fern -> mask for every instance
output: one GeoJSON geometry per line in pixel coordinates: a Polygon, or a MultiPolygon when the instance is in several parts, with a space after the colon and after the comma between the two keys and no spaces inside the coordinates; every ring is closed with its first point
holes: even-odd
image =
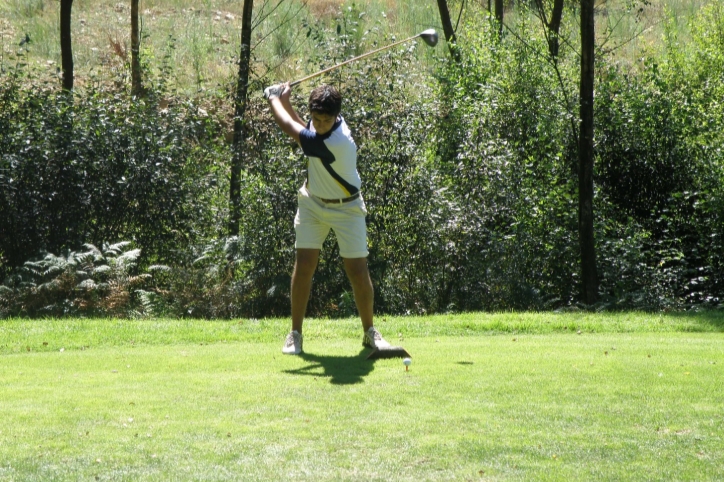
{"type": "Polygon", "coordinates": [[[147,317],[159,317],[167,315],[169,311],[169,307],[160,293],[140,289],[136,291],[140,306],[140,310],[139,315],[147,317]]]}
{"type": "Polygon", "coordinates": [[[91,244],[82,245],[85,250],[61,255],[47,253],[40,259],[26,262],[19,276],[6,282],[0,294],[0,307],[4,312],[31,316],[44,315],[60,316],[64,315],[125,316],[131,311],[132,298],[131,294],[150,278],[150,274],[134,274],[141,253],[141,249],[132,249],[130,242],[125,241],[110,245],[104,244],[102,250],[91,244]]]}

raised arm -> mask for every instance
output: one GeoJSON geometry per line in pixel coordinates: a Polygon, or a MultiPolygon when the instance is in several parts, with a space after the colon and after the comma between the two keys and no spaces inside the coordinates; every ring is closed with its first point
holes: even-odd
{"type": "Polygon", "coordinates": [[[294,139],[299,144],[300,132],[307,126],[291,105],[290,98],[291,88],[288,82],[276,86],[270,87],[265,90],[265,95],[268,100],[276,122],[283,131],[294,139]]]}
{"type": "Polygon", "coordinates": [[[306,124],[302,118],[298,114],[291,104],[290,97],[291,92],[292,88],[288,82],[283,84],[284,88],[282,94],[280,98],[285,109],[289,113],[293,120],[304,127],[306,127],[306,124]]]}

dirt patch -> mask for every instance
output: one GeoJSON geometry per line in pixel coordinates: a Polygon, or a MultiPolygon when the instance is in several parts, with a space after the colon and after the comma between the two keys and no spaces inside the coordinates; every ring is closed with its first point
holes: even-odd
{"type": "Polygon", "coordinates": [[[319,20],[333,18],[339,14],[342,4],[341,0],[310,0],[307,5],[312,15],[319,20]]]}
{"type": "Polygon", "coordinates": [[[2,39],[0,43],[5,51],[9,51],[11,45],[18,43],[20,39],[16,37],[16,31],[10,23],[10,22],[3,18],[0,18],[0,38],[2,39]]]}

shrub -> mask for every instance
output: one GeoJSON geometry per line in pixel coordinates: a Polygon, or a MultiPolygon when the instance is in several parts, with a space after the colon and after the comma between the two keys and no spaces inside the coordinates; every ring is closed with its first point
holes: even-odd
{"type": "Polygon", "coordinates": [[[134,273],[140,253],[140,249],[129,249],[131,242],[122,242],[111,245],[104,245],[102,250],[90,244],[85,245],[86,250],[59,255],[48,253],[39,259],[25,262],[22,270],[7,279],[0,289],[0,315],[7,316],[51,317],[64,316],[128,316],[134,289],[141,286],[150,275],[134,273]]]}
{"type": "Polygon", "coordinates": [[[525,45],[508,36],[498,40],[496,29],[485,21],[477,20],[460,36],[466,40],[459,44],[460,63],[448,63],[442,77],[440,96],[444,103],[445,115],[438,124],[440,138],[436,153],[449,195],[456,206],[455,228],[452,237],[456,284],[452,291],[458,309],[541,309],[569,304],[574,298],[578,251],[576,227],[575,140],[567,97],[575,86],[570,56],[562,49],[558,72],[546,58],[547,44],[536,29],[523,23],[521,34],[528,40],[525,45]]]}
{"type": "Polygon", "coordinates": [[[3,131],[0,147],[0,170],[7,188],[0,191],[0,250],[5,260],[5,273],[41,251],[58,252],[78,250],[84,243],[99,245],[105,239],[130,239],[142,250],[145,260],[171,260],[175,250],[213,229],[215,221],[212,206],[219,195],[220,161],[224,152],[213,130],[213,125],[200,107],[191,101],[173,102],[167,108],[154,93],[144,100],[137,100],[105,87],[92,88],[80,95],[37,87],[31,79],[16,77],[0,83],[0,127],[3,131]]]}
{"type": "MultiPolygon", "coordinates": [[[[679,45],[671,28],[668,32],[666,56],[644,59],[641,72],[629,72],[610,65],[602,70],[597,97],[597,183],[600,187],[601,197],[614,205],[602,212],[607,227],[603,235],[608,239],[638,239],[635,245],[639,255],[623,257],[637,260],[636,264],[614,270],[603,292],[609,297],[621,296],[620,301],[630,306],[632,299],[649,299],[641,305],[651,309],[710,306],[720,303],[723,288],[722,277],[722,177],[724,173],[724,138],[720,129],[714,127],[724,121],[724,107],[719,100],[724,92],[724,78],[719,74],[724,66],[723,37],[711,33],[724,31],[721,5],[709,5],[693,23],[693,44],[679,45]],[[629,228],[623,229],[626,224],[633,224],[639,231],[633,237],[629,228]],[[622,274],[627,271],[642,274],[631,278],[622,274]],[[642,298],[637,293],[649,293],[642,298]]],[[[619,263],[619,259],[603,257],[610,268],[619,263]]]]}

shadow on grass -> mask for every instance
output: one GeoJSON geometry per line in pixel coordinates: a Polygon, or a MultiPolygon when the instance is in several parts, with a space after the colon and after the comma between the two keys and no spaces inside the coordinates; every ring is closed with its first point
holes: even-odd
{"type": "Polygon", "coordinates": [[[301,368],[292,370],[284,370],[285,373],[296,375],[301,375],[319,377],[326,377],[330,378],[330,383],[339,385],[362,383],[364,377],[374,369],[374,365],[372,361],[365,358],[370,350],[362,349],[359,354],[352,356],[339,356],[317,355],[310,353],[303,352],[299,357],[311,364],[301,368]]]}
{"type": "Polygon", "coordinates": [[[717,310],[710,310],[691,313],[692,312],[676,313],[669,314],[674,318],[690,321],[692,321],[700,325],[703,325],[701,330],[690,330],[693,331],[713,331],[724,332],[724,309],[719,309],[717,310]]]}

